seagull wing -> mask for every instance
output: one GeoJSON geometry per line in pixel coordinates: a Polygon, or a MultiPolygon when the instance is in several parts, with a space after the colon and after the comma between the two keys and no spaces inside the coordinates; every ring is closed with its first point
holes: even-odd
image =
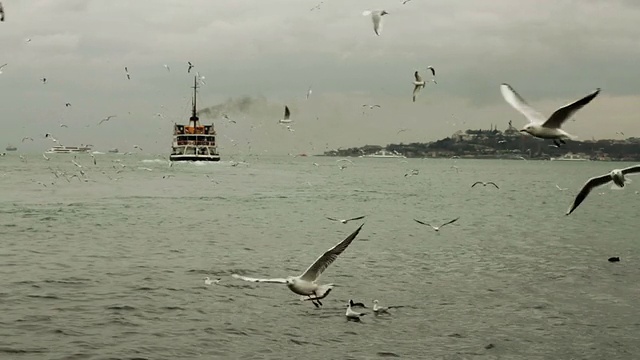
{"type": "Polygon", "coordinates": [[[358,217],[347,219],[347,221],[352,221],[359,220],[365,218],[365,216],[360,216],[358,217]]]}
{"type": "Polygon", "coordinates": [[[435,75],[436,77],[435,70],[432,66],[428,66],[427,69],[430,69],[432,73],[432,74],[435,78],[435,75]]]}
{"type": "Polygon", "coordinates": [[[636,174],[640,173],[640,165],[633,165],[635,166],[628,167],[621,170],[624,175],[638,175],[636,174]]]}
{"type": "Polygon", "coordinates": [[[335,218],[329,217],[325,217],[328,219],[332,221],[338,221],[340,220],[335,218]]]}
{"type": "Polygon", "coordinates": [[[567,212],[566,215],[570,214],[584,201],[592,189],[598,186],[603,185],[611,181],[611,177],[609,173],[601,176],[590,178],[583,186],[583,187],[576,197],[571,207],[567,212]]]}
{"type": "Polygon", "coordinates": [[[313,281],[317,280],[325,269],[336,260],[339,255],[344,251],[357,236],[364,224],[363,224],[346,238],[319,257],[300,277],[300,279],[308,281],[313,281]]]}
{"type": "Polygon", "coordinates": [[[414,221],[420,224],[432,227],[433,226],[429,224],[416,219],[414,219],[414,221]]]}
{"type": "Polygon", "coordinates": [[[487,182],[487,184],[491,184],[497,188],[498,189],[500,188],[493,182],[487,182]]]}
{"type": "Polygon", "coordinates": [[[538,112],[528,105],[520,95],[516,93],[514,89],[510,85],[503,83],[500,87],[501,92],[505,100],[514,108],[523,114],[530,122],[535,123],[543,123],[546,119],[543,115],[538,112]]]}
{"type": "Polygon", "coordinates": [[[483,184],[483,182],[479,181],[475,182],[471,187],[473,187],[478,184],[483,184]]]}
{"type": "Polygon", "coordinates": [[[374,29],[375,34],[379,36],[382,30],[382,18],[379,12],[375,12],[372,14],[372,18],[374,29]]]}
{"type": "Polygon", "coordinates": [[[564,106],[554,112],[548,120],[544,122],[543,126],[551,128],[560,128],[563,123],[568,119],[576,112],[583,107],[593,100],[600,92],[600,87],[590,94],[578,100],[564,106]]]}
{"type": "Polygon", "coordinates": [[[423,82],[423,80],[419,74],[418,71],[415,71],[414,75],[416,82],[423,82]]]}
{"type": "Polygon", "coordinates": [[[414,103],[417,95],[420,91],[423,86],[424,85],[415,85],[414,87],[413,94],[413,98],[412,96],[413,101],[414,103]]]}
{"type": "Polygon", "coordinates": [[[6,66],[7,64],[8,66],[8,63],[4,63],[6,64],[0,65],[0,70],[6,66]]]}
{"type": "Polygon", "coordinates": [[[286,284],[287,280],[283,278],[263,279],[249,277],[243,276],[236,274],[232,274],[232,277],[242,280],[252,282],[276,283],[285,284],[286,284]]]}
{"type": "Polygon", "coordinates": [[[284,119],[287,120],[290,118],[290,111],[288,107],[289,106],[285,106],[284,119]]]}
{"type": "Polygon", "coordinates": [[[440,227],[442,227],[446,225],[451,224],[455,222],[459,219],[459,218],[459,217],[452,220],[441,225],[440,227]]]}

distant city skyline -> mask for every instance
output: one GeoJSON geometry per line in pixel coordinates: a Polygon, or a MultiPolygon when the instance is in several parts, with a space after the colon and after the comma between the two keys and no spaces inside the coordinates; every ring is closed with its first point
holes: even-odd
{"type": "Polygon", "coordinates": [[[22,152],[42,152],[54,144],[43,136],[49,131],[65,145],[93,144],[99,152],[115,147],[129,152],[136,143],[150,153],[169,154],[173,122],[187,123],[193,78],[197,72],[206,78],[197,98],[202,123],[215,123],[221,155],[251,152],[256,153],[317,153],[340,147],[435,141],[459,130],[489,128],[492,123],[505,130],[510,119],[518,129],[527,121],[503,100],[498,86],[508,82],[534,107],[548,116],[559,106],[579,98],[600,87],[603,92],[563,126],[582,140],[612,138],[639,136],[640,92],[637,69],[640,3],[632,1],[595,2],[553,2],[496,0],[491,2],[435,0],[425,1],[346,1],[320,1],[261,0],[165,2],[115,0],[107,2],[80,0],[52,0],[29,2],[3,2],[7,20],[0,24],[0,65],[7,63],[0,74],[1,148],[11,143],[22,152]],[[244,98],[252,103],[243,109],[230,107],[229,115],[236,123],[206,115],[205,108],[244,98]],[[438,84],[428,83],[412,103],[413,72],[417,70],[429,80],[428,65],[435,67],[438,84]],[[361,14],[366,9],[386,9],[381,36],[374,35],[371,19],[361,14]],[[286,104],[291,110],[293,133],[277,123],[286,104]],[[110,114],[117,117],[98,126],[99,121],[110,114]],[[362,104],[381,104],[381,108],[370,109],[362,104]],[[20,143],[25,135],[36,141],[20,143]],[[188,74],[188,60],[195,66],[188,74]],[[310,85],[313,93],[306,98],[310,85]]]}

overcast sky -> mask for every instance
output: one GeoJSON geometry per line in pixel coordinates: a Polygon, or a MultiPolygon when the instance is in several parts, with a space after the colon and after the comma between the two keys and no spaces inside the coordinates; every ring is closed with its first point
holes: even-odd
{"type": "Polygon", "coordinates": [[[225,110],[236,124],[201,114],[202,123],[215,122],[222,154],[247,150],[251,141],[253,153],[321,152],[328,148],[380,144],[434,141],[466,128],[488,128],[493,123],[503,130],[510,119],[520,128],[526,120],[505,102],[498,89],[501,82],[509,83],[534,107],[548,116],[559,106],[584,96],[600,86],[602,93],[576,115],[576,121],[565,123],[566,130],[582,139],[618,137],[616,131],[639,137],[640,93],[638,63],[640,56],[640,1],[543,0],[413,0],[402,6],[402,0],[325,0],[318,10],[310,11],[319,1],[285,0],[2,0],[7,20],[0,24],[0,64],[8,63],[0,75],[0,150],[9,143],[19,146],[21,151],[43,151],[53,144],[42,136],[49,131],[65,145],[90,143],[103,152],[113,146],[128,152],[135,143],[153,153],[169,154],[173,121],[184,123],[188,118],[193,74],[187,74],[187,61],[191,61],[206,83],[199,91],[199,110],[247,96],[245,102],[231,101],[225,110]],[[413,72],[419,69],[426,79],[428,64],[436,68],[438,85],[429,84],[412,103],[413,72]],[[381,37],[374,34],[370,17],[361,15],[367,9],[386,9],[381,37]],[[294,133],[277,124],[286,103],[291,107],[294,133]],[[363,111],[362,104],[380,104],[383,108],[363,111]],[[97,127],[97,123],[109,114],[118,116],[97,127]],[[34,137],[34,143],[19,143],[24,135],[34,137]],[[314,89],[310,99],[305,96],[310,85],[314,89]],[[132,80],[125,77],[124,66],[128,67],[132,80]]]}

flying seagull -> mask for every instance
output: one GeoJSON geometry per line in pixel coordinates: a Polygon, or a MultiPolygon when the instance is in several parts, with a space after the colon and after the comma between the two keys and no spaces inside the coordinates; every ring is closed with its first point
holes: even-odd
{"type": "Polygon", "coordinates": [[[127,79],[130,80],[130,75],[128,71],[128,69],[125,65],[124,69],[126,74],[127,79]]]}
{"type": "Polygon", "coordinates": [[[374,31],[377,36],[380,36],[380,34],[382,30],[382,16],[383,16],[389,13],[384,10],[377,10],[373,11],[369,10],[367,10],[362,13],[363,16],[369,16],[370,14],[373,24],[374,31]]]}
{"type": "Polygon", "coordinates": [[[47,80],[47,78],[45,77],[41,78],[40,81],[44,84],[46,84],[47,80]]]}
{"type": "Polygon", "coordinates": [[[433,77],[437,76],[436,75],[435,70],[432,66],[428,66],[427,69],[431,70],[433,77]]]}
{"type": "Polygon", "coordinates": [[[361,216],[357,217],[348,219],[340,219],[329,217],[325,217],[328,219],[332,221],[338,221],[342,223],[342,224],[346,224],[350,221],[353,221],[362,219],[366,216],[361,216]]]}
{"type": "Polygon", "coordinates": [[[458,217],[439,226],[434,226],[424,222],[415,219],[413,220],[420,224],[432,227],[437,233],[443,226],[456,222],[460,218],[458,217]]]}
{"type": "Polygon", "coordinates": [[[413,102],[415,102],[416,96],[419,92],[425,86],[425,82],[416,70],[414,74],[415,80],[416,81],[413,81],[414,86],[413,95],[413,102]]]}
{"type": "Polygon", "coordinates": [[[320,300],[326,297],[331,291],[334,285],[332,284],[326,284],[320,285],[317,282],[323,271],[332,263],[337,259],[340,254],[346,250],[346,249],[357,236],[364,224],[363,224],[346,238],[328,250],[321,256],[299,276],[291,276],[287,278],[262,279],[247,277],[235,274],[231,274],[235,278],[252,282],[260,282],[286,284],[289,289],[296,294],[306,296],[303,299],[311,300],[316,307],[322,306],[320,300]]]}
{"type": "Polygon", "coordinates": [[[566,144],[564,139],[576,139],[576,137],[561,129],[562,124],[576,112],[594,99],[600,93],[600,87],[590,94],[578,100],[564,106],[558,109],[548,118],[538,112],[528,105],[525,101],[510,85],[503,83],[500,87],[501,92],[505,100],[514,108],[520,112],[527,118],[529,122],[520,132],[525,132],[535,137],[546,139],[553,139],[554,143],[559,147],[559,143],[566,144]]]}
{"type": "Polygon", "coordinates": [[[381,106],[377,104],[372,105],[364,104],[363,103],[362,107],[369,107],[369,109],[373,109],[374,107],[381,108],[381,106]]]}
{"type": "Polygon", "coordinates": [[[493,182],[486,182],[478,181],[474,183],[471,187],[473,187],[478,184],[483,184],[481,185],[486,186],[490,184],[494,186],[498,189],[500,188],[493,182]]]}
{"type": "Polygon", "coordinates": [[[378,300],[374,300],[373,302],[374,304],[372,309],[375,315],[383,314],[384,313],[388,313],[388,310],[394,308],[400,308],[404,306],[390,306],[384,307],[377,305],[379,304],[378,300]]]}
{"type": "Polygon", "coordinates": [[[556,183],[556,188],[561,191],[569,190],[567,189],[569,188],[562,188],[557,184],[556,183]]]}
{"type": "Polygon", "coordinates": [[[168,70],[166,71],[170,72],[170,67],[166,64],[164,64],[164,67],[168,70]]]}
{"type": "Polygon", "coordinates": [[[306,95],[306,99],[308,100],[312,93],[312,87],[310,86],[308,90],[306,95]]]}
{"type": "Polygon", "coordinates": [[[189,74],[191,70],[194,66],[189,60],[188,62],[188,72],[189,74]]]}
{"type": "Polygon", "coordinates": [[[71,103],[67,102],[66,104],[65,102],[65,107],[71,107],[72,106],[71,103]]]}
{"type": "Polygon", "coordinates": [[[619,187],[623,188],[626,180],[624,175],[631,175],[640,173],[640,164],[622,169],[615,169],[608,173],[607,174],[591,178],[584,184],[581,190],[576,197],[572,205],[565,215],[569,215],[584,201],[593,188],[606,184],[612,181],[619,187]]]}
{"type": "Polygon", "coordinates": [[[2,74],[2,68],[3,68],[9,64],[6,63],[2,65],[0,65],[0,74],[2,74]]]}
{"type": "Polygon", "coordinates": [[[29,140],[34,141],[33,138],[29,137],[23,137],[21,141],[22,142],[26,141],[24,140],[29,140]]]}
{"type": "Polygon", "coordinates": [[[5,20],[5,14],[1,1],[0,3],[0,21],[4,22],[5,20]]]}
{"type": "Polygon", "coordinates": [[[359,322],[361,317],[366,315],[366,313],[362,313],[352,310],[352,306],[353,302],[352,300],[349,300],[348,304],[347,302],[347,307],[345,315],[348,321],[352,321],[359,322]]]}
{"type": "Polygon", "coordinates": [[[291,123],[290,116],[290,111],[288,107],[288,106],[285,105],[284,118],[280,120],[279,119],[279,123],[291,123]]]}
{"type": "Polygon", "coordinates": [[[108,116],[100,121],[98,124],[99,125],[104,122],[108,121],[112,118],[116,117],[116,115],[112,115],[108,116]]]}

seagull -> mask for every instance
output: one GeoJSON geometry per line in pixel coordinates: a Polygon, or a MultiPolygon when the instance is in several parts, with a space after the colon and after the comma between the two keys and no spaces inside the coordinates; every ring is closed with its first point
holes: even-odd
{"type": "Polygon", "coordinates": [[[166,64],[164,64],[164,67],[168,70],[166,71],[170,72],[170,67],[166,64]]]}
{"type": "Polygon", "coordinates": [[[413,220],[420,224],[432,227],[437,233],[443,226],[456,222],[459,218],[459,217],[454,219],[439,226],[434,226],[415,219],[413,220]]]}
{"type": "MultiPolygon", "coordinates": [[[[23,137],[21,141],[22,142],[26,141],[24,140],[29,140],[34,141],[33,138],[29,137],[23,137]]],[[[46,134],[45,137],[47,137],[46,134]]]]}
{"type": "Polygon", "coordinates": [[[431,66],[429,66],[426,68],[432,72],[432,76],[434,77],[436,76],[435,69],[431,66]]]}
{"type": "Polygon", "coordinates": [[[562,188],[558,185],[556,183],[556,188],[561,191],[564,191],[569,189],[567,188],[562,188]]]}
{"type": "Polygon", "coordinates": [[[189,60],[188,62],[188,72],[189,74],[191,70],[194,66],[189,60]]]}
{"type": "Polygon", "coordinates": [[[337,259],[340,254],[346,250],[346,249],[356,237],[362,228],[363,224],[346,238],[328,250],[321,256],[299,276],[291,276],[287,278],[263,279],[254,278],[233,274],[232,277],[243,280],[253,282],[261,282],[286,284],[289,289],[296,294],[306,296],[304,299],[311,300],[316,307],[322,306],[320,300],[326,297],[331,291],[334,285],[330,284],[318,285],[317,281],[324,270],[337,259]]]}
{"type": "Polygon", "coordinates": [[[403,0],[402,5],[403,5],[413,0],[403,0]]]}
{"type": "Polygon", "coordinates": [[[312,87],[310,86],[308,90],[306,96],[307,101],[312,93],[312,87]]]}
{"type": "Polygon", "coordinates": [[[380,34],[382,30],[382,16],[383,16],[389,13],[384,10],[377,10],[373,11],[367,10],[362,13],[363,16],[369,16],[370,14],[373,24],[374,31],[377,36],[380,36],[380,34]]]}
{"type": "Polygon", "coordinates": [[[279,119],[279,123],[291,123],[290,116],[290,111],[288,107],[288,106],[285,105],[284,118],[280,120],[279,119]]]}
{"type": "Polygon", "coordinates": [[[364,104],[363,103],[362,107],[369,107],[369,109],[373,109],[375,107],[381,108],[381,106],[377,104],[372,105],[364,104]]]}
{"type": "Polygon", "coordinates": [[[394,308],[400,308],[404,306],[391,306],[383,307],[378,305],[378,300],[374,300],[373,302],[374,304],[372,309],[375,315],[383,314],[384,313],[388,313],[388,310],[394,308]]]}
{"type": "Polygon", "coordinates": [[[353,164],[353,160],[352,162],[350,159],[342,158],[344,159],[339,159],[335,161],[338,162],[345,161],[350,163],[353,164]]]}
{"type": "Polygon", "coordinates": [[[68,128],[68,126],[62,123],[59,125],[61,127],[68,128]]]}
{"type": "Polygon", "coordinates": [[[366,315],[366,313],[360,313],[353,310],[352,309],[352,305],[353,301],[349,300],[348,304],[347,302],[347,307],[345,315],[348,321],[352,321],[359,322],[361,317],[366,315]]]}
{"type": "Polygon", "coordinates": [[[396,134],[398,134],[402,132],[408,131],[410,129],[404,128],[400,129],[399,132],[398,130],[396,134]]]}
{"type": "Polygon", "coordinates": [[[93,153],[90,153],[91,158],[92,157],[94,165],[97,165],[97,162],[95,157],[93,153]]]}
{"type": "Polygon", "coordinates": [[[65,102],[65,107],[71,107],[72,106],[71,103],[67,102],[66,104],[65,102]]]}
{"type": "Polygon", "coordinates": [[[413,95],[413,102],[415,102],[416,96],[419,92],[425,86],[425,82],[416,70],[414,74],[415,80],[416,81],[413,81],[414,86],[413,95]]]}
{"type": "Polygon", "coordinates": [[[144,151],[143,150],[140,146],[136,145],[133,145],[133,148],[136,148],[140,150],[140,151],[144,151]]]}
{"type": "Polygon", "coordinates": [[[45,160],[48,161],[51,159],[47,157],[45,153],[42,154],[42,155],[45,160]]]}
{"type": "Polygon", "coordinates": [[[566,215],[570,215],[585,199],[593,188],[609,183],[611,181],[620,188],[623,188],[625,183],[629,179],[625,179],[625,175],[631,175],[640,173],[640,164],[622,169],[615,169],[608,173],[607,174],[591,178],[583,185],[583,187],[576,197],[573,204],[567,212],[566,215]]]}
{"type": "MultiPolygon", "coordinates": [[[[45,138],[51,138],[52,141],[57,143],[57,139],[54,138],[50,133],[46,133],[45,136],[45,138]]],[[[30,139],[33,141],[33,139],[29,138],[30,139]]]]}
{"type": "Polygon", "coordinates": [[[2,68],[3,68],[9,64],[6,63],[2,65],[0,65],[0,74],[2,74],[2,68]]]}
{"type": "Polygon", "coordinates": [[[126,74],[127,79],[130,80],[130,75],[128,71],[128,69],[125,65],[124,69],[126,74]]]}
{"type": "Polygon", "coordinates": [[[82,165],[81,165],[74,160],[72,158],[71,162],[76,166],[79,168],[82,168],[82,165]]]}
{"type": "Polygon", "coordinates": [[[205,285],[219,284],[218,283],[222,280],[219,278],[215,280],[211,280],[209,277],[205,277],[204,280],[205,285]]]}
{"type": "Polygon", "coordinates": [[[494,186],[498,189],[500,188],[493,182],[486,182],[478,181],[474,183],[471,187],[473,187],[478,184],[483,184],[481,185],[486,186],[490,184],[494,186]]]}
{"type": "Polygon", "coordinates": [[[323,4],[323,1],[320,2],[320,3],[316,5],[312,8],[311,7],[310,11],[319,10],[321,5],[323,4]]]}
{"type": "Polygon", "coordinates": [[[5,20],[5,15],[3,7],[1,1],[0,4],[0,21],[4,22],[5,20]]]}
{"type": "Polygon", "coordinates": [[[98,124],[99,125],[104,122],[108,121],[112,118],[116,117],[116,115],[112,115],[108,116],[100,121],[98,124]]]}
{"type": "Polygon", "coordinates": [[[44,84],[46,84],[47,79],[45,78],[47,77],[44,77],[39,80],[44,84]]]}
{"type": "Polygon", "coordinates": [[[223,114],[223,117],[231,123],[236,123],[236,121],[229,118],[227,114],[223,114]]]}
{"type": "Polygon", "coordinates": [[[578,100],[564,106],[558,109],[548,118],[539,113],[528,105],[522,97],[520,97],[510,85],[503,83],[500,87],[501,92],[505,100],[514,108],[520,112],[527,118],[530,123],[525,126],[520,132],[525,132],[535,137],[543,139],[553,139],[554,143],[559,146],[559,143],[566,144],[564,139],[576,139],[576,137],[561,129],[561,125],[576,112],[594,99],[600,93],[600,87],[590,94],[578,100]]]}
{"type": "Polygon", "coordinates": [[[348,219],[338,219],[330,217],[325,217],[328,219],[332,221],[338,221],[342,223],[342,224],[346,224],[350,221],[359,220],[364,218],[366,216],[361,216],[357,217],[348,219]]]}

